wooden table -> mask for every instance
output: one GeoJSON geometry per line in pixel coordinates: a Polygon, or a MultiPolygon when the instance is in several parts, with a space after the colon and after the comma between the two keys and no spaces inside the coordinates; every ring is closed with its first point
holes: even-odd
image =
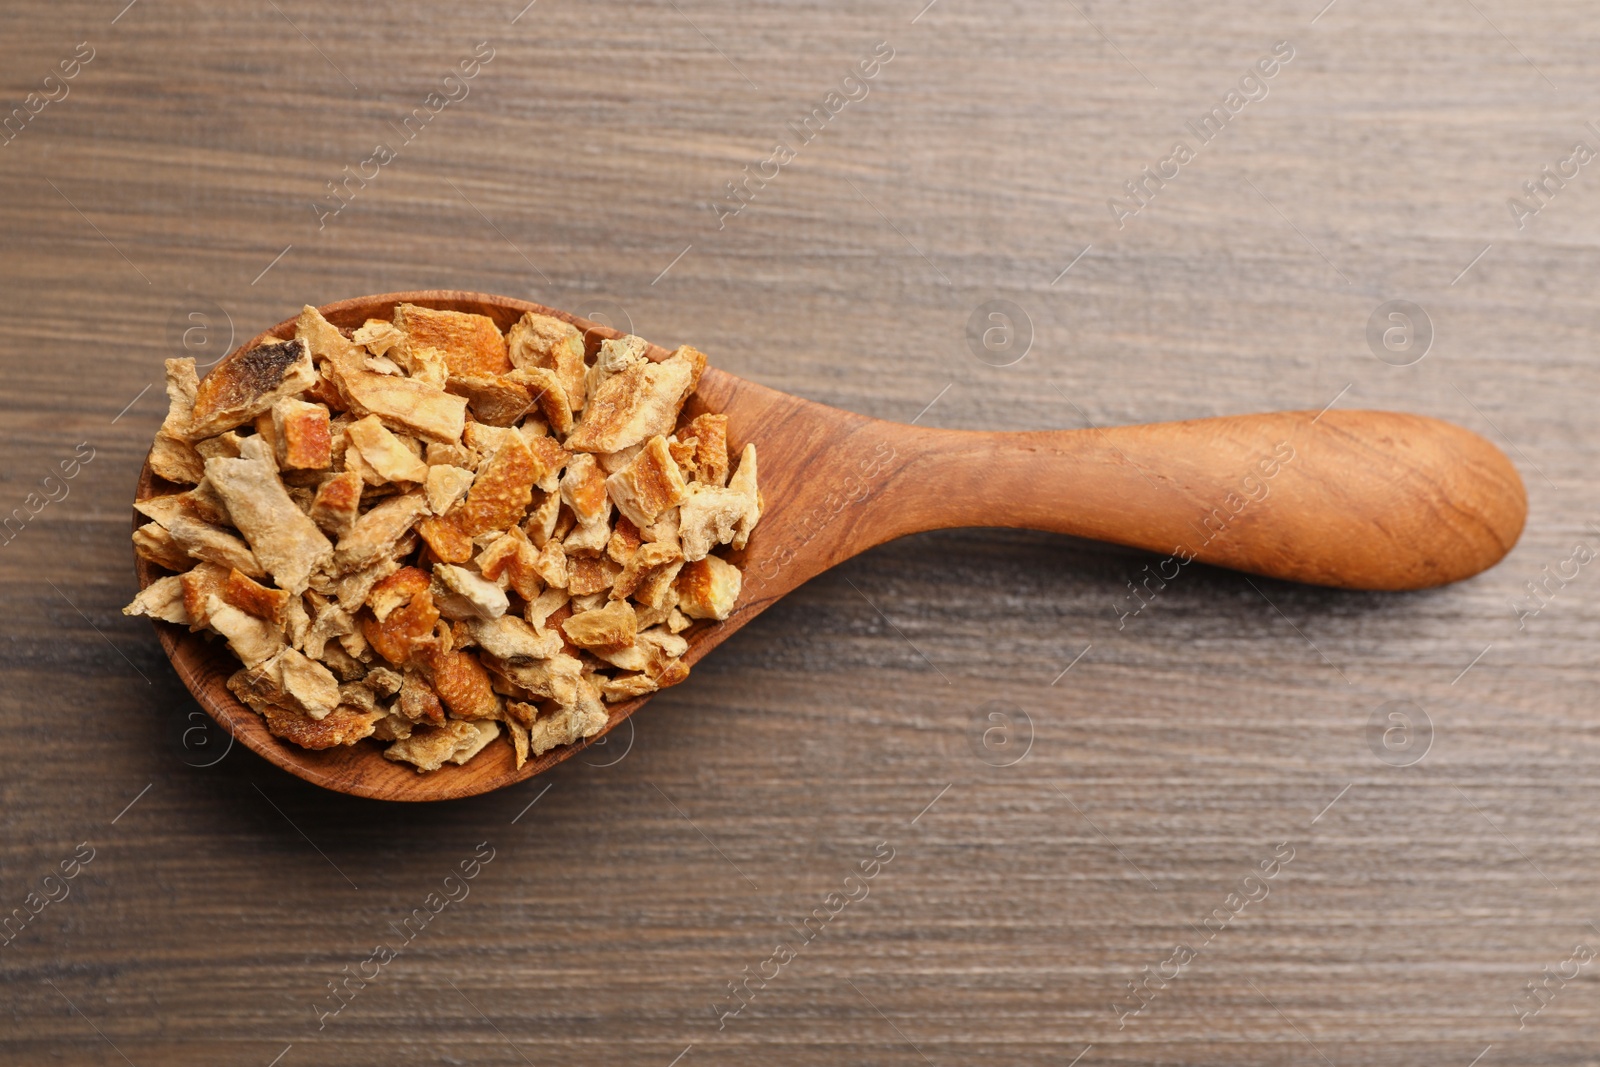
{"type": "Polygon", "coordinates": [[[0,14],[6,109],[39,107],[0,151],[4,227],[0,514],[23,508],[1,550],[0,750],[6,762],[0,909],[42,907],[1,951],[0,1059],[15,1064],[1057,1064],[1579,1063],[1596,1055],[1600,785],[1595,683],[1597,456],[1594,278],[1600,267],[1600,170],[1574,160],[1573,144],[1600,146],[1592,9],[1576,2],[1185,4],[946,0],[846,5],[515,1],[337,10],[296,0],[243,4],[23,2],[0,14]],[[1505,447],[1529,486],[1531,524],[1506,563],[1462,585],[1404,596],[1331,592],[1192,567],[1135,616],[1127,585],[1153,557],[1040,534],[975,530],[908,538],[850,562],[764,615],[606,746],[512,791],[432,808],[384,806],[318,792],[209,732],[144,622],[118,614],[134,589],[127,502],[161,412],[160,361],[187,346],[205,362],[308,301],[428,286],[508,293],[614,322],[667,345],[691,340],[732,372],[827,403],[891,419],[979,429],[1074,427],[1330,405],[1416,410],[1461,422],[1505,447]],[[967,340],[996,299],[1021,308],[995,352],[967,340]]]}

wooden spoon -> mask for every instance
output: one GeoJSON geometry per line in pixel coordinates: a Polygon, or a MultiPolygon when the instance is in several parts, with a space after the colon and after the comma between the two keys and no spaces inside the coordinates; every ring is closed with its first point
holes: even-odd
{"type": "MultiPolygon", "coordinates": [[[[1282,579],[1353,589],[1398,590],[1425,588],[1470,577],[1500,560],[1520,536],[1526,513],[1525,487],[1508,459],[1485,439],[1453,424],[1422,416],[1373,411],[1286,412],[1101,429],[1013,433],[936,430],[885,422],[815,404],[735,377],[711,366],[687,410],[727,413],[730,445],[757,444],[765,512],[745,551],[728,557],[744,571],[743,591],[729,620],[690,629],[687,662],[695,663],[786,592],[864,550],[908,533],[961,526],[1023,527],[1118,543],[1158,553],[1146,582],[1169,579],[1191,560],[1282,579]]],[[[509,746],[497,743],[465,765],[423,775],[383,758],[376,743],[315,753],[278,740],[224,685],[239,664],[222,643],[163,622],[154,625],[177,672],[203,708],[250,748],[286,770],[330,789],[377,799],[419,801],[457,798],[490,791],[533,776],[581,751],[583,745],[557,748],[515,770],[509,746]]],[[[388,319],[397,302],[489,315],[504,331],[527,311],[556,316],[585,329],[592,349],[618,332],[565,313],[511,298],[452,291],[422,291],[355,298],[321,308],[329,322],[352,329],[372,317],[388,319]]],[[[178,489],[153,477],[147,462],[138,485],[138,499],[178,489]]],[[[637,710],[648,697],[610,706],[608,731],[637,710]]],[[[250,341],[293,337],[293,318],[250,341]]],[[[154,564],[136,561],[141,586],[161,576],[154,564]]]]}

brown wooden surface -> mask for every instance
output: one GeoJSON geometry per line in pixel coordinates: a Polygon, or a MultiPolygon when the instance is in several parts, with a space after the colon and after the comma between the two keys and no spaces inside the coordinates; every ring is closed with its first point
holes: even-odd
{"type": "Polygon", "coordinates": [[[9,912],[84,841],[94,861],[0,953],[0,1059],[21,1064],[673,1063],[1103,1063],[1585,1063],[1595,1059],[1596,961],[1520,1029],[1511,1005],[1529,982],[1600,940],[1594,566],[1565,562],[1597,535],[1594,310],[1600,215],[1587,166],[1518,229],[1505,201],[1594,135],[1593,13],[1583,4],[1335,3],[1238,8],[1150,3],[864,5],[584,4],[396,5],[350,17],[310,4],[10,4],[0,19],[7,110],[86,39],[96,56],[0,153],[3,514],[84,441],[95,456],[1,552],[1,905],[9,912]],[[1336,593],[1190,566],[1136,616],[1127,586],[1160,558],[1045,534],[976,530],[919,535],[873,550],[791,593],[652,703],[612,743],[508,791],[439,806],[385,805],[327,794],[236,748],[205,727],[146,622],[117,614],[134,589],[126,510],[161,404],[169,321],[213,301],[244,338],[308,302],[427,286],[503,293],[630,325],[659,344],[694,343],[740,377],[861,414],[951,429],[1076,428],[1327,405],[1412,411],[1456,421],[1507,449],[1529,489],[1529,526],[1510,558],[1476,580],[1419,594],[1336,593]],[[1105,204],[1283,38],[1298,50],[1269,86],[1120,230],[1105,204]],[[882,40],[896,58],[721,231],[711,204],[882,40]],[[311,205],[346,165],[357,166],[480,40],[496,58],[320,232],[311,205]],[[469,888],[319,1032],[314,1006],[485,840],[497,851],[469,888]],[[1419,363],[1393,367],[1368,349],[1368,319],[1391,299],[1425,307],[1437,336],[1419,363]],[[1033,345],[1006,368],[976,359],[965,336],[974,309],[1000,298],[1027,311],[1033,345]],[[1204,920],[1281,841],[1296,851],[1259,901],[1202,947],[1204,920]],[[1424,708],[1434,732],[1426,757],[1370,744],[1368,720],[1395,700],[1424,708]],[[895,857],[810,943],[795,929],[882,840],[895,857]],[[1184,941],[1199,950],[1178,978],[1120,1030],[1113,1004],[1184,941]],[[730,981],[762,970],[780,941],[799,950],[739,1016],[716,1028],[730,981]],[[1533,616],[1524,585],[1548,569],[1553,597],[1533,616]]]}

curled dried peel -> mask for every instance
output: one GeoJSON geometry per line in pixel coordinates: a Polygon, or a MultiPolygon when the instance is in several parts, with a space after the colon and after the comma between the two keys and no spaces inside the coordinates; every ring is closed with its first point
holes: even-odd
{"type": "Polygon", "coordinates": [[[502,530],[522,520],[531,501],[532,489],[539,472],[534,457],[521,435],[513,433],[506,435],[487,465],[479,471],[464,502],[446,517],[456,528],[469,537],[492,530],[502,530]]]}
{"type": "Polygon", "coordinates": [[[677,608],[689,617],[722,620],[728,619],[742,587],[742,576],[738,568],[714,556],[708,556],[684,565],[678,579],[677,608]]]}
{"type": "Polygon", "coordinates": [[[245,439],[238,459],[216,458],[206,462],[206,477],[222,498],[232,521],[249,543],[252,553],[282,587],[297,595],[305,590],[312,572],[328,563],[333,553],[333,545],[290,497],[280,478],[273,452],[260,437],[245,439]]]}
{"type": "Polygon", "coordinates": [[[581,420],[566,441],[568,450],[597,453],[610,453],[647,440],[652,436],[671,433],[683,404],[705,367],[705,356],[685,346],[661,363],[635,363],[607,378],[591,392],[581,420]]]}
{"type": "Polygon", "coordinates": [[[574,411],[582,409],[586,399],[585,347],[582,333],[568,322],[528,311],[512,328],[507,337],[510,361],[519,369],[544,368],[552,371],[561,383],[574,411]]]}
{"type": "Polygon", "coordinates": [[[561,629],[572,642],[582,648],[609,651],[633,646],[637,633],[637,618],[634,609],[625,601],[612,601],[603,608],[579,613],[571,616],[561,624],[561,629]]]}
{"type": "Polygon", "coordinates": [[[457,565],[440,563],[435,565],[432,576],[432,588],[442,615],[453,620],[490,620],[504,615],[509,608],[509,601],[504,591],[496,584],[477,573],[457,565]]]}
{"type": "Polygon", "coordinates": [[[681,469],[673,457],[665,436],[653,436],[628,465],[606,480],[607,491],[621,512],[638,527],[650,526],[667,510],[681,503],[689,491],[681,469]]]}
{"type": "Polygon", "coordinates": [[[351,745],[372,735],[378,721],[384,717],[381,711],[364,712],[354,708],[341,706],[320,720],[309,717],[277,705],[266,704],[259,710],[270,732],[278,737],[310,750],[322,750],[351,745]]]}
{"type": "Polygon", "coordinates": [[[431,639],[441,616],[429,590],[425,588],[408,598],[407,604],[390,611],[382,621],[374,617],[364,618],[361,631],[367,642],[387,662],[400,668],[410,664],[418,653],[432,647],[431,639]]]}
{"type": "Polygon", "coordinates": [[[319,485],[308,513],[309,517],[325,532],[332,536],[342,537],[350,531],[360,514],[359,508],[362,492],[362,479],[359,473],[346,471],[330,476],[319,485]]]}
{"type": "Polygon", "coordinates": [[[419,773],[437,770],[446,762],[461,764],[472,758],[498,735],[498,724],[493,722],[482,723],[451,720],[436,727],[421,727],[385,750],[385,757],[395,761],[412,763],[419,773]]]}
{"type": "Polygon", "coordinates": [[[411,352],[423,360],[434,353],[442,358],[452,376],[502,374],[512,369],[504,337],[492,320],[483,315],[425,308],[410,304],[400,304],[394,310],[394,325],[402,333],[411,352]]]}
{"type": "Polygon", "coordinates": [[[315,372],[308,347],[298,340],[268,342],[252,349],[236,352],[220,362],[198,384],[189,418],[187,437],[192,441],[207,438],[242,425],[270,409],[281,398],[298,396],[314,382],[315,372]]]}
{"type": "Polygon", "coordinates": [[[520,526],[511,526],[507,533],[481,551],[476,560],[479,571],[484,577],[515,593],[523,599],[530,601],[537,596],[542,585],[537,569],[538,552],[520,526]]]}
{"type": "Polygon", "coordinates": [[[417,594],[427,591],[432,583],[428,573],[416,567],[407,566],[400,569],[376,582],[367,597],[367,604],[376,620],[381,623],[396,609],[411,601],[417,594]]]}
{"type": "Polygon", "coordinates": [[[426,656],[425,665],[433,686],[441,701],[451,714],[462,719],[494,719],[501,711],[501,699],[494,691],[487,672],[477,657],[458,651],[443,652],[435,651],[426,656]]]}
{"type": "Polygon", "coordinates": [[[290,601],[290,595],[287,591],[263,586],[235,568],[230,571],[220,589],[220,593],[225,602],[259,618],[280,625],[284,625],[290,601]]]}
{"type": "Polygon", "coordinates": [[[527,383],[507,375],[476,375],[472,376],[451,376],[446,385],[447,391],[466,398],[473,418],[484,424],[501,427],[511,427],[535,405],[535,399],[531,394],[527,383]]]}
{"type": "Polygon", "coordinates": [[[330,412],[325,406],[290,397],[277,400],[271,410],[272,421],[279,466],[286,470],[315,470],[327,468],[332,463],[332,441],[330,412]]]}
{"type": "Polygon", "coordinates": [[[166,390],[169,401],[169,410],[158,432],[148,459],[153,473],[169,482],[194,484],[204,476],[203,459],[187,439],[198,383],[194,360],[190,358],[165,360],[166,390]]]}
{"type": "Polygon", "coordinates": [[[420,483],[427,478],[428,468],[422,459],[405,446],[400,439],[385,427],[377,416],[370,415],[351,424],[346,431],[348,446],[359,449],[362,461],[378,475],[377,485],[385,481],[420,483]]]}

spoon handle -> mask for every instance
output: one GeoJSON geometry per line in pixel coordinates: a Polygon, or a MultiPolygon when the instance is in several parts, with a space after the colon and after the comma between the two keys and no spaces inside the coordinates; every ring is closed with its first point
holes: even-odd
{"type": "Polygon", "coordinates": [[[1496,564],[1516,542],[1525,522],[1526,496],[1521,479],[1504,454],[1480,436],[1444,421],[1399,412],[1330,410],[1261,414],[1101,429],[1024,433],[976,433],[874,424],[889,434],[899,465],[868,500],[857,533],[878,541],[920,530],[977,525],[1035,528],[1147,549],[1166,557],[1152,567],[1169,578],[1192,559],[1270,577],[1352,589],[1397,590],[1429,587],[1466,578],[1496,564]]]}

